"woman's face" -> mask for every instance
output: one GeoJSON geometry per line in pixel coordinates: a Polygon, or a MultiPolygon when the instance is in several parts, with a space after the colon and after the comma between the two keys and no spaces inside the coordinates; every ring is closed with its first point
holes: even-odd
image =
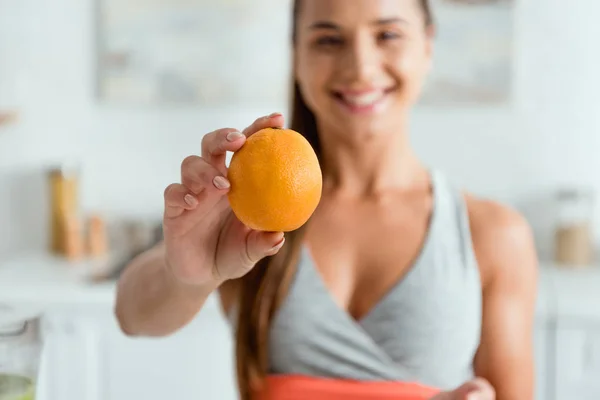
{"type": "Polygon", "coordinates": [[[314,113],[320,125],[351,134],[376,134],[381,131],[393,131],[406,116],[408,109],[418,99],[424,78],[429,68],[431,55],[431,35],[425,24],[425,17],[418,0],[301,0],[300,12],[297,18],[297,32],[295,52],[295,67],[296,79],[307,105],[314,113]]]}

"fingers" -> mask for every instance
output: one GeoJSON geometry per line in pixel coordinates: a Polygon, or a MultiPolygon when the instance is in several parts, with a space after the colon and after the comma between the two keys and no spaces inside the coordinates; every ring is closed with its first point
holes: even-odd
{"type": "Polygon", "coordinates": [[[495,392],[492,386],[484,379],[480,378],[476,378],[464,384],[458,388],[450,392],[444,392],[435,396],[430,400],[495,400],[495,392]]]}
{"type": "Polygon", "coordinates": [[[201,207],[208,210],[212,208],[228,191],[230,185],[227,179],[221,175],[219,171],[201,158],[196,156],[190,156],[183,161],[181,169],[182,180],[182,184],[174,184],[170,185],[166,188],[164,193],[165,205],[165,218],[175,218],[180,216],[186,211],[193,211],[201,207]]]}
{"type": "Polygon", "coordinates": [[[275,255],[283,246],[285,242],[284,234],[281,232],[268,232],[252,231],[247,235],[246,246],[247,266],[251,266],[255,264],[263,258],[267,256],[275,255]]]}
{"type": "Polygon", "coordinates": [[[477,378],[464,384],[453,392],[456,394],[455,400],[495,400],[495,392],[492,386],[484,379],[480,378],[477,378]]]}
{"type": "Polygon", "coordinates": [[[201,157],[195,156],[189,156],[182,162],[181,171],[181,182],[186,187],[195,195],[199,195],[207,191],[224,190],[228,190],[230,186],[229,181],[214,167],[201,157]]]}
{"type": "Polygon", "coordinates": [[[235,129],[227,128],[223,129],[220,129],[207,134],[203,138],[201,148],[202,148],[201,155],[206,161],[216,168],[224,172],[226,155],[227,151],[235,152],[241,148],[245,141],[246,137],[244,134],[235,129]]]}
{"type": "Polygon", "coordinates": [[[242,132],[229,128],[220,129],[207,134],[203,137],[201,157],[195,156],[188,157],[182,162],[181,171],[181,184],[172,184],[164,192],[165,204],[165,216],[169,218],[175,218],[187,211],[195,210],[201,204],[211,208],[230,188],[230,184],[224,175],[226,175],[225,159],[228,151],[234,152],[240,149],[248,136],[261,129],[272,127],[283,127],[284,117],[279,113],[275,113],[268,116],[260,118],[242,132]]]}
{"type": "Polygon", "coordinates": [[[282,114],[278,113],[274,113],[268,116],[262,117],[256,120],[248,127],[244,129],[243,134],[248,137],[262,129],[269,128],[282,128],[284,124],[284,118],[282,114]]]}
{"type": "Polygon", "coordinates": [[[198,205],[198,201],[194,195],[184,186],[180,184],[171,184],[166,188],[164,193],[165,205],[165,216],[168,218],[174,218],[180,216],[184,211],[193,209],[198,205]]]}
{"type": "Polygon", "coordinates": [[[242,132],[237,131],[236,129],[228,128],[220,129],[207,134],[203,138],[201,155],[205,160],[224,174],[225,172],[226,151],[234,152],[240,149],[244,145],[246,137],[262,129],[271,127],[276,128],[282,128],[285,121],[281,113],[273,113],[271,115],[259,118],[242,132]]]}

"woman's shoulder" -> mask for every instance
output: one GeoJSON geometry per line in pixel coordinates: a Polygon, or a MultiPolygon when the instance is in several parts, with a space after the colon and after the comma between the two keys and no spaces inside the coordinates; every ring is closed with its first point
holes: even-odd
{"type": "Polygon", "coordinates": [[[477,197],[469,193],[464,194],[474,250],[482,273],[482,280],[484,285],[497,278],[500,279],[521,277],[525,279],[535,274],[537,267],[537,258],[533,233],[531,228],[525,217],[514,208],[496,201],[477,197]]]}
{"type": "Polygon", "coordinates": [[[491,234],[495,236],[499,234],[508,238],[513,238],[516,233],[520,239],[531,235],[531,229],[529,224],[523,215],[515,209],[505,204],[484,198],[478,197],[468,192],[464,192],[464,196],[469,216],[471,226],[476,232],[485,236],[491,234]]]}

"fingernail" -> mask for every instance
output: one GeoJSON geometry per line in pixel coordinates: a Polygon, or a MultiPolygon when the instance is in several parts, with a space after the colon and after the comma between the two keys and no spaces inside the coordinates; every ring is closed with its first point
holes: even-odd
{"type": "Polygon", "coordinates": [[[230,132],[226,137],[228,141],[232,142],[239,139],[243,138],[244,136],[241,132],[235,131],[234,132],[230,132]]]}
{"type": "Polygon", "coordinates": [[[221,176],[216,176],[213,180],[213,184],[219,189],[226,189],[230,188],[230,182],[225,178],[221,176]]]}
{"type": "Polygon", "coordinates": [[[267,117],[270,118],[274,118],[280,116],[282,116],[282,114],[278,112],[276,112],[271,114],[267,117]]]}
{"type": "Polygon", "coordinates": [[[184,199],[185,203],[189,205],[190,207],[194,207],[198,204],[198,200],[193,196],[190,194],[186,194],[184,197],[184,199]]]}
{"type": "Polygon", "coordinates": [[[285,236],[280,242],[270,249],[268,253],[272,253],[276,252],[282,248],[285,242],[285,236]]]}

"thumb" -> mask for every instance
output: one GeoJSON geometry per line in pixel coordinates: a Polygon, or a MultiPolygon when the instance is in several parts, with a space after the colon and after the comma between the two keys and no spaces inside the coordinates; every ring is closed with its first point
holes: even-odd
{"type": "Polygon", "coordinates": [[[253,230],[248,234],[246,244],[246,253],[248,261],[252,266],[263,258],[267,256],[275,255],[283,246],[285,242],[285,238],[283,232],[262,232],[253,230]]]}

